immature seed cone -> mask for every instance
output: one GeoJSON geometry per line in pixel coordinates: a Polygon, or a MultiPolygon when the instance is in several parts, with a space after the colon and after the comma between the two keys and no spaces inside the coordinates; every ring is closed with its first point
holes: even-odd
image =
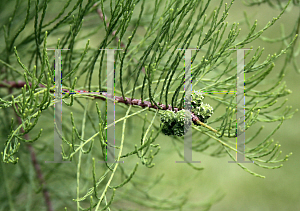
{"type": "Polygon", "coordinates": [[[213,108],[208,104],[202,104],[202,102],[200,106],[197,106],[192,108],[192,112],[198,117],[201,122],[206,123],[208,118],[213,114],[213,108]]]}
{"type": "Polygon", "coordinates": [[[166,135],[170,135],[183,136],[187,130],[190,126],[192,122],[190,118],[185,120],[185,111],[184,109],[174,113],[173,111],[167,110],[162,114],[161,118],[161,122],[162,132],[166,135]],[[186,128],[185,126],[186,124],[186,128]]]}
{"type": "Polygon", "coordinates": [[[204,98],[202,94],[195,92],[193,92],[192,95],[192,100],[191,102],[192,106],[197,106],[201,105],[204,98]]]}
{"type": "MultiPolygon", "coordinates": [[[[170,135],[183,136],[188,129],[191,125],[192,124],[192,120],[188,117],[185,121],[185,110],[183,109],[181,110],[176,112],[169,110],[164,111],[161,117],[161,122],[162,132],[166,135],[170,135]]],[[[206,123],[208,118],[210,118],[213,113],[213,108],[208,104],[203,104],[203,102],[202,102],[204,98],[202,94],[195,92],[192,95],[191,108],[192,106],[191,112],[194,114],[193,117],[197,116],[200,121],[204,123],[206,123]]]]}
{"type": "Polygon", "coordinates": [[[165,111],[164,111],[161,117],[161,122],[162,132],[166,135],[174,135],[174,131],[172,129],[173,127],[176,123],[175,117],[175,113],[173,111],[167,110],[165,111]]]}

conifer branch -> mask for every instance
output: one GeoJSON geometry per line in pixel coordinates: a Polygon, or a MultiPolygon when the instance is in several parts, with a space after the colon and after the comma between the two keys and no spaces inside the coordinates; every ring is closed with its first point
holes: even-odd
{"type": "MultiPolygon", "coordinates": [[[[282,43],[283,49],[267,57],[260,63],[263,51],[259,46],[250,59],[250,52],[246,52],[244,71],[247,75],[245,82],[245,131],[257,122],[280,122],[277,127],[258,144],[251,145],[261,132],[262,128],[245,141],[245,152],[236,150],[236,97],[228,93],[221,95],[207,94],[214,111],[224,110],[210,119],[209,124],[205,124],[210,112],[209,108],[204,111],[201,106],[194,106],[191,115],[197,139],[193,140],[192,151],[215,157],[228,156],[235,161],[233,153],[241,153],[255,165],[267,169],[279,169],[291,154],[281,158],[280,144],[273,144],[272,137],[284,121],[292,117],[294,113],[290,107],[283,109],[285,102],[276,104],[278,99],[291,93],[282,82],[288,63],[292,63],[297,72],[296,57],[299,52],[296,46],[300,25],[300,15],[296,20],[294,29],[286,35],[283,26],[281,30],[281,36],[275,39],[263,37],[264,33],[276,23],[288,7],[299,6],[299,0],[291,0],[287,3],[258,0],[245,0],[249,6],[266,3],[279,10],[278,15],[261,29],[257,29],[258,21],[251,22],[245,13],[246,29],[250,32],[243,37],[239,23],[227,23],[226,19],[235,0],[223,4],[223,0],[217,5],[212,5],[211,1],[187,0],[150,1],[142,0],[96,0],[86,1],[80,0],[64,2],[59,10],[49,14],[47,8],[51,8],[53,1],[15,1],[14,9],[1,2],[2,9],[13,9],[12,13],[3,13],[0,23],[3,28],[3,43],[0,47],[0,106],[1,136],[5,141],[2,155],[4,163],[17,163],[23,152],[19,148],[20,144],[37,141],[35,146],[27,145],[38,180],[43,192],[44,201],[36,197],[34,202],[45,201],[46,205],[39,203],[32,205],[30,196],[27,203],[28,209],[35,209],[37,205],[53,210],[47,186],[56,188],[51,189],[52,202],[60,200],[60,204],[54,204],[60,209],[61,204],[69,210],[87,210],[97,209],[113,210],[121,206],[123,200],[155,209],[189,210],[186,193],[177,198],[165,199],[151,196],[146,185],[147,177],[140,180],[136,173],[139,161],[144,167],[151,168],[160,148],[160,142],[165,140],[163,127],[156,122],[157,114],[168,114],[181,124],[185,97],[185,76],[183,64],[184,52],[177,49],[197,48],[202,50],[193,52],[192,61],[192,73],[193,89],[208,93],[235,90],[237,74],[232,49],[242,48],[258,39],[272,43],[282,43]],[[46,152],[50,145],[43,137],[51,136],[50,132],[37,132],[38,120],[42,118],[42,128],[53,132],[54,79],[53,52],[46,53],[47,48],[67,48],[71,50],[62,55],[62,82],[64,117],[70,110],[70,120],[64,118],[62,138],[62,159],[75,161],[78,167],[60,168],[55,174],[38,162],[37,155],[50,156],[50,151],[46,152]],[[105,91],[105,52],[98,49],[114,49],[124,49],[116,52],[114,67],[119,73],[119,77],[114,77],[115,87],[114,101],[127,110],[126,114],[120,109],[115,113],[118,118],[108,125],[108,116],[105,112],[105,102],[110,102],[113,98],[104,92],[90,92],[92,88],[105,91]],[[95,160],[106,160],[108,147],[118,151],[116,161],[134,157],[138,160],[131,173],[127,172],[126,165],[112,164],[95,165],[95,160]],[[114,144],[109,143],[107,132],[123,120],[121,139],[117,138],[114,144]],[[53,179],[53,175],[60,179],[69,178],[64,184],[69,192],[77,191],[73,204],[69,203],[68,196],[53,179]],[[278,78],[267,79],[272,76],[274,64],[277,58],[286,54],[286,58],[278,78]],[[100,104],[84,106],[83,100],[96,102],[98,98],[104,102],[100,104]],[[272,84],[267,90],[255,89],[262,82],[272,84]],[[25,8],[22,22],[18,21],[20,7],[25,8]],[[147,115],[147,110],[156,112],[152,119],[147,115]],[[136,118],[142,118],[144,125],[137,124],[136,118]],[[77,171],[77,182],[72,185],[75,171],[77,171]],[[11,113],[18,118],[17,125],[12,119],[11,113]],[[29,131],[33,137],[37,133],[36,138],[29,140],[29,131]],[[89,39],[87,43],[83,50],[80,46],[89,39]],[[94,142],[98,137],[100,148],[94,142]],[[213,152],[205,151],[210,147],[214,148],[213,152]],[[130,112],[131,107],[135,107],[137,111],[130,112]],[[33,32],[28,24],[33,23],[33,32]],[[140,139],[135,134],[141,131],[140,139]],[[51,120],[45,119],[48,114],[51,120]]],[[[177,137],[182,131],[174,130],[172,141],[180,157],[184,159],[182,152],[183,139],[177,137]]],[[[19,188],[11,190],[12,194],[24,194],[22,186],[27,185],[26,178],[27,173],[24,169],[19,188]]],[[[0,204],[0,209],[15,206],[11,197],[0,193],[0,198],[8,199],[6,203],[0,204]]],[[[237,164],[245,171],[255,176],[265,177],[250,170],[246,166],[237,164]]],[[[167,129],[174,126],[174,121],[170,121],[167,129]]],[[[195,170],[203,169],[188,163],[195,170]]],[[[209,206],[215,201],[209,200],[209,206]]],[[[154,181],[152,187],[159,183],[154,181]]]]}
{"type": "MultiPolygon", "coordinates": [[[[134,99],[127,97],[124,99],[120,96],[115,96],[115,102],[122,103],[128,105],[132,105],[139,106],[143,108],[148,107],[150,110],[150,108],[162,110],[168,110],[172,111],[172,109],[175,113],[181,110],[183,109],[181,108],[182,109],[176,107],[172,108],[173,107],[169,104],[167,107],[166,105],[161,103],[157,103],[157,105],[154,104],[149,101],[143,101],[140,99],[134,99]]],[[[24,87],[25,84],[26,86],[26,82],[22,81],[14,82],[16,81],[5,81],[2,83],[0,83],[0,89],[1,87],[12,88],[20,88],[24,87]]],[[[99,93],[99,95],[94,93],[92,94],[87,94],[89,93],[85,90],[74,90],[78,93],[86,93],[83,95],[88,96],[90,96],[96,99],[98,99],[105,100],[109,98],[112,99],[112,96],[110,96],[105,93],[99,93]],[[103,96],[105,97],[100,97],[103,96]]],[[[192,117],[192,121],[193,121],[195,125],[200,125],[207,128],[212,131],[216,133],[218,133],[218,131],[204,123],[200,121],[198,117],[192,112],[191,113],[192,117]]],[[[39,84],[39,87],[44,88],[46,87],[42,84],[39,84]]],[[[70,92],[69,90],[65,89],[62,90],[66,93],[70,92]]],[[[54,91],[53,89],[49,90],[53,93],[54,91]]],[[[29,82],[29,83],[31,87],[31,83],[29,82]]]]}

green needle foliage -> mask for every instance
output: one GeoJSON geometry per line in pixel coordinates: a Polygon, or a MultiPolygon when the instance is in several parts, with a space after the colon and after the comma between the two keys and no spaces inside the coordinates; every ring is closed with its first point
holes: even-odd
{"type": "MultiPolygon", "coordinates": [[[[14,1],[2,0],[0,4],[1,11],[0,18],[0,122],[2,147],[1,178],[1,197],[0,210],[77,210],[192,210],[193,206],[207,211],[220,197],[215,196],[202,204],[194,205],[189,202],[186,193],[176,197],[152,196],[151,189],[158,185],[161,179],[146,178],[141,168],[153,168],[155,159],[159,161],[160,143],[166,140],[164,135],[170,135],[175,149],[181,158],[183,153],[185,78],[184,51],[179,49],[198,48],[192,55],[192,89],[202,93],[227,92],[222,94],[192,95],[192,113],[199,118],[192,126],[194,137],[192,149],[196,153],[201,153],[216,157],[228,156],[235,161],[236,147],[236,96],[227,93],[236,90],[237,66],[233,58],[237,52],[229,49],[252,48],[245,55],[245,132],[254,125],[260,123],[278,122],[278,126],[265,138],[258,138],[263,128],[258,129],[252,136],[246,139],[245,157],[259,167],[270,169],[280,168],[291,154],[281,157],[280,145],[273,143],[272,135],[279,129],[284,120],[291,118],[295,112],[278,101],[290,93],[282,79],[290,63],[298,70],[295,60],[299,52],[295,45],[300,25],[298,20],[292,33],[286,36],[283,28],[281,38],[272,39],[264,37],[263,33],[275,24],[280,17],[291,7],[299,7],[299,1],[281,3],[277,1],[244,1],[249,6],[266,3],[279,9],[278,14],[261,29],[257,29],[257,21],[251,22],[245,13],[246,36],[240,35],[240,23],[227,23],[226,19],[235,0],[227,3],[219,1],[217,6],[210,0],[203,1],[195,0],[105,0],[95,1],[72,0],[64,1],[40,0],[14,1]],[[53,159],[54,74],[54,51],[50,48],[70,49],[62,52],[62,91],[107,91],[106,52],[98,49],[123,49],[115,51],[115,100],[116,104],[115,123],[116,145],[110,146],[106,141],[106,130],[114,125],[106,125],[106,95],[99,93],[63,94],[63,117],[62,152],[63,160],[72,162],[52,164],[43,162],[53,159]],[[283,43],[281,51],[263,58],[263,48],[249,46],[256,39],[274,43],[283,43]],[[107,147],[114,147],[116,163],[97,163],[106,159],[107,147]],[[286,59],[279,75],[273,74],[276,59],[286,54],[286,59]],[[266,89],[261,88],[261,84],[272,84],[266,89]]],[[[238,163],[243,170],[257,177],[263,176],[238,163]]],[[[195,171],[204,169],[188,163],[195,171]]]]}

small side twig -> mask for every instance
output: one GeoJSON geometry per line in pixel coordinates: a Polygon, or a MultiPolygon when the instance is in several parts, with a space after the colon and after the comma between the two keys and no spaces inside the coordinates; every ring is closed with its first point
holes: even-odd
{"type": "MultiPolygon", "coordinates": [[[[107,27],[109,26],[109,22],[107,22],[107,17],[105,16],[100,8],[97,8],[96,11],[103,22],[104,18],[107,23],[107,25],[106,23],[107,27]]],[[[120,45],[123,49],[125,46],[124,42],[120,41],[120,45]]],[[[113,37],[114,36],[116,35],[116,31],[115,29],[112,33],[113,37]]],[[[115,39],[118,43],[120,39],[119,38],[119,37],[116,36],[115,39]]],[[[93,6],[93,7],[97,7],[98,5],[96,2],[93,6]]],[[[145,69],[143,66],[142,69],[143,73],[145,73],[145,69]]],[[[137,63],[136,59],[133,60],[137,63]]]]}
{"type": "MultiPolygon", "coordinates": [[[[100,8],[97,8],[96,11],[103,22],[104,18],[107,23],[106,25],[107,27],[109,26],[109,22],[107,22],[107,18],[103,13],[100,8]]],[[[120,45],[123,49],[125,46],[126,45],[122,42],[120,42],[120,45]]],[[[115,29],[112,33],[113,36],[117,35],[116,34],[116,30],[115,29]]],[[[116,36],[115,39],[118,43],[119,42],[119,38],[116,36]]],[[[99,5],[96,3],[92,6],[95,7],[99,5]]]]}
{"type": "MultiPolygon", "coordinates": [[[[33,164],[36,174],[40,184],[42,187],[43,195],[45,200],[46,206],[48,211],[54,211],[52,205],[49,192],[47,188],[46,187],[46,183],[42,173],[40,165],[37,160],[35,151],[31,144],[27,144],[28,151],[29,151],[31,156],[31,160],[33,164]]],[[[22,122],[21,118],[17,115],[16,115],[19,124],[22,124],[22,122]]],[[[26,134],[25,133],[24,138],[28,140],[30,135],[26,134]]],[[[19,85],[23,83],[17,83],[14,85],[19,85]]],[[[22,127],[22,129],[21,128],[23,134],[24,131],[22,127]]],[[[17,104],[16,107],[18,108],[17,104]]],[[[24,83],[26,84],[25,81],[24,83]]]]}

